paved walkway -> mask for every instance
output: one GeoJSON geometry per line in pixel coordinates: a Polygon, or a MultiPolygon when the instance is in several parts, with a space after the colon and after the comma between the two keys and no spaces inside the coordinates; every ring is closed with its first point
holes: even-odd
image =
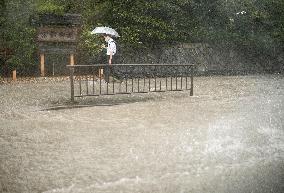
{"type": "Polygon", "coordinates": [[[269,75],[265,76],[196,77],[194,97],[190,97],[188,92],[176,92],[110,96],[79,99],[77,106],[69,106],[69,81],[2,84],[0,89],[0,192],[27,193],[43,192],[48,193],[81,193],[154,192],[158,193],[195,192],[216,192],[220,193],[243,192],[282,192],[284,186],[284,77],[269,75]]]}

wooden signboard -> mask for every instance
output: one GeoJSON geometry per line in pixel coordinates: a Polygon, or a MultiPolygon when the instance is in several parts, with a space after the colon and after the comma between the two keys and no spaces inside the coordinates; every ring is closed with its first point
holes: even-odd
{"type": "Polygon", "coordinates": [[[39,42],[63,42],[68,43],[68,42],[72,43],[76,43],[77,42],[78,32],[78,28],[72,27],[73,28],[61,27],[42,27],[38,29],[37,40],[39,42]]]}
{"type": "Polygon", "coordinates": [[[41,76],[45,76],[45,55],[48,53],[64,53],[64,54],[68,53],[70,58],[69,59],[71,65],[75,64],[74,56],[76,52],[76,47],[81,27],[81,16],[76,14],[67,14],[62,16],[60,15],[41,15],[39,22],[39,26],[37,32],[37,39],[40,58],[40,66],[41,76]]]}

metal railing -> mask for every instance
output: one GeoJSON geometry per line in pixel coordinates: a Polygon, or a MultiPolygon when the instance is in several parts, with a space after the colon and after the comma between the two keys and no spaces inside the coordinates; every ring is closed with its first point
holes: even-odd
{"type": "Polygon", "coordinates": [[[71,102],[74,102],[74,97],[109,95],[122,94],[141,93],[156,92],[177,91],[190,90],[190,96],[193,96],[193,86],[194,64],[113,64],[111,65],[101,64],[99,65],[68,65],[70,72],[71,96],[71,102]],[[104,73],[100,72],[104,71],[104,73]]]}

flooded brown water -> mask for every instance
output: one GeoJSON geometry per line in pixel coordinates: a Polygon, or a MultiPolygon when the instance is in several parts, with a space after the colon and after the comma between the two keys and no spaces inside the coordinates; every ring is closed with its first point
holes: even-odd
{"type": "Polygon", "coordinates": [[[43,81],[35,83],[24,83],[0,84],[0,192],[19,193],[119,193],[149,192],[162,193],[215,192],[221,193],[240,192],[283,192],[284,188],[284,77],[279,75],[257,75],[253,76],[219,76],[195,78],[194,96],[190,97],[189,92],[176,92],[107,96],[78,99],[75,107],[69,104],[69,81],[43,81]]]}

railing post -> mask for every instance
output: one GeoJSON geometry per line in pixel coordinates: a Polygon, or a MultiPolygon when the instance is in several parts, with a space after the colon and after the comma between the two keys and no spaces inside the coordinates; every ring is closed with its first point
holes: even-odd
{"type": "Polygon", "coordinates": [[[190,96],[193,96],[193,78],[194,70],[194,66],[193,65],[189,68],[191,68],[191,85],[190,92],[190,96]]]}
{"type": "Polygon", "coordinates": [[[70,80],[71,88],[70,86],[71,90],[71,103],[74,103],[74,67],[72,66],[68,68],[70,68],[70,80]]]}
{"type": "Polygon", "coordinates": [[[44,75],[45,77],[45,55],[46,54],[42,53],[40,55],[40,68],[42,78],[44,75]]]}

